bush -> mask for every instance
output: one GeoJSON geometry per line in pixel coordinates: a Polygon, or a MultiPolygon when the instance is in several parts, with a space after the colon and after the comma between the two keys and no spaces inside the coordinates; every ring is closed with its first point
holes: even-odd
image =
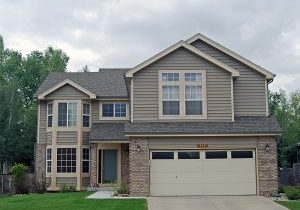
{"type": "Polygon", "coordinates": [[[283,190],[283,191],[288,199],[293,200],[299,200],[300,198],[300,188],[299,186],[295,187],[297,186],[286,186],[288,187],[284,187],[283,190]]]}
{"type": "Polygon", "coordinates": [[[129,191],[127,183],[123,182],[121,182],[120,188],[118,190],[118,194],[129,194],[129,191]]]}
{"type": "Polygon", "coordinates": [[[76,192],[76,186],[72,185],[62,185],[60,192],[64,193],[69,192],[76,192]]]}
{"type": "Polygon", "coordinates": [[[28,168],[26,165],[22,164],[14,164],[11,171],[12,173],[12,181],[15,191],[16,194],[28,194],[29,192],[29,186],[27,176],[26,174],[28,170],[28,168]]]}

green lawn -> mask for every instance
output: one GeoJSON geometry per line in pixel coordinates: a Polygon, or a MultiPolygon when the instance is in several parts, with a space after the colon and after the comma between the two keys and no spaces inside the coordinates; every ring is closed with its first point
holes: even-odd
{"type": "Polygon", "coordinates": [[[292,210],[300,210],[300,201],[278,201],[278,203],[292,210]]]}
{"type": "Polygon", "coordinates": [[[18,196],[0,197],[0,210],[147,210],[147,203],[145,199],[104,199],[106,200],[98,199],[85,199],[91,193],[87,192],[77,192],[75,193],[55,193],[37,194],[18,196]]]}

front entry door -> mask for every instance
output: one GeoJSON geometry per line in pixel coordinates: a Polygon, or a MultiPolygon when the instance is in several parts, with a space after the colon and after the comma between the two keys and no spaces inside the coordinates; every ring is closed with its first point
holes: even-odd
{"type": "Polygon", "coordinates": [[[113,150],[107,149],[108,150],[103,150],[103,175],[102,180],[103,178],[103,183],[109,183],[117,181],[117,150],[113,150]]]}

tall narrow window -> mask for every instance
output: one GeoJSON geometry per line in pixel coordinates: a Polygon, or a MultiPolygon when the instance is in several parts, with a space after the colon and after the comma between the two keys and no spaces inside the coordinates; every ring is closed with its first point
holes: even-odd
{"type": "Polygon", "coordinates": [[[57,173],[76,173],[76,148],[57,148],[57,173]]]}
{"type": "Polygon", "coordinates": [[[46,157],[46,161],[47,173],[51,173],[52,156],[51,152],[52,154],[52,149],[51,148],[47,148],[46,157]]]}
{"type": "Polygon", "coordinates": [[[47,106],[47,123],[48,127],[52,127],[53,115],[53,104],[51,103],[50,102],[47,106]]]}
{"type": "Polygon", "coordinates": [[[82,165],[82,172],[85,173],[89,173],[89,148],[83,148],[83,152],[82,165]]]}
{"type": "Polygon", "coordinates": [[[200,73],[185,73],[185,114],[188,115],[202,115],[203,113],[203,109],[202,90],[202,74],[200,73]]]}
{"type": "Polygon", "coordinates": [[[86,103],[83,103],[83,119],[82,117],[83,121],[83,127],[89,127],[90,125],[90,104],[86,103]]]}
{"type": "Polygon", "coordinates": [[[163,115],[179,115],[180,113],[180,105],[179,90],[179,86],[177,85],[163,85],[162,88],[162,95],[163,111],[163,115]]]}
{"type": "Polygon", "coordinates": [[[77,124],[77,103],[73,102],[68,102],[70,103],[59,103],[58,106],[58,126],[76,126],[77,124]]]}

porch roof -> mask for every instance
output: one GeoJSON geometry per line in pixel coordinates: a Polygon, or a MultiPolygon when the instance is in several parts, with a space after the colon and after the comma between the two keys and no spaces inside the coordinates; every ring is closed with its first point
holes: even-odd
{"type": "Polygon", "coordinates": [[[124,131],[124,123],[117,123],[113,122],[115,123],[93,123],[90,134],[90,140],[93,141],[117,141],[128,140],[128,137],[125,136],[124,131]]]}

